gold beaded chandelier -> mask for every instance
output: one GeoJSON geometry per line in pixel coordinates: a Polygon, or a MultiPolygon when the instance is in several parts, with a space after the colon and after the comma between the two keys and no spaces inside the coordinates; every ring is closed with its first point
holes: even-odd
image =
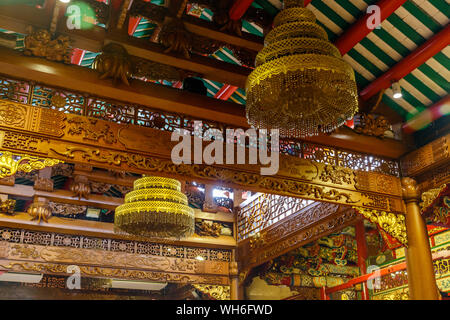
{"type": "Polygon", "coordinates": [[[144,177],[134,181],[134,190],[125,195],[125,203],[116,208],[114,225],[117,231],[122,231],[139,236],[157,238],[182,238],[191,236],[194,232],[195,225],[194,210],[188,206],[187,198],[181,191],[181,183],[177,180],[160,177],[144,177]]]}
{"type": "Polygon", "coordinates": [[[346,120],[352,118],[358,109],[358,99],[356,83],[353,69],[342,57],[338,49],[329,41],[325,30],[316,23],[315,15],[309,10],[304,7],[304,0],[284,0],[284,9],[274,18],[274,29],[265,36],[265,46],[258,54],[255,62],[256,68],[249,76],[246,83],[247,95],[246,113],[249,124],[259,129],[279,129],[282,136],[303,137],[331,131],[342,125],[346,120]]]}

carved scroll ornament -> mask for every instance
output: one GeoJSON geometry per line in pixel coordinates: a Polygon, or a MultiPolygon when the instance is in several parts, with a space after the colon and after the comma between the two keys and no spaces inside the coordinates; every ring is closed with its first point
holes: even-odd
{"type": "Polygon", "coordinates": [[[14,154],[10,152],[6,151],[1,151],[0,160],[0,178],[5,178],[5,177],[13,175],[18,171],[30,172],[34,170],[38,170],[42,169],[46,167],[50,167],[62,162],[64,162],[56,159],[43,158],[19,154],[14,154]]]}
{"type": "Polygon", "coordinates": [[[406,220],[404,214],[397,214],[389,212],[372,209],[363,208],[359,207],[353,207],[357,212],[361,214],[370,221],[374,223],[384,231],[397,240],[406,247],[408,243],[406,231],[406,220]]]}
{"type": "Polygon", "coordinates": [[[33,28],[28,28],[29,34],[25,37],[24,42],[25,47],[24,50],[24,54],[26,55],[45,58],[52,61],[64,62],[65,63],[70,63],[71,59],[71,52],[70,41],[67,36],[59,36],[53,40],[49,31],[43,29],[37,30],[33,30],[33,28]]]}

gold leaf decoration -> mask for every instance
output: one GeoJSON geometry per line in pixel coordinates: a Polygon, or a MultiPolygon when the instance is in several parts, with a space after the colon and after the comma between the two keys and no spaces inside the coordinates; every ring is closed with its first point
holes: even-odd
{"type": "Polygon", "coordinates": [[[38,170],[42,169],[46,167],[51,167],[59,163],[62,163],[62,161],[55,159],[43,158],[37,157],[21,154],[14,154],[10,152],[6,151],[2,151],[0,157],[0,178],[3,178],[14,175],[17,171],[30,172],[34,170],[38,170]]]}
{"type": "Polygon", "coordinates": [[[402,244],[406,246],[408,245],[406,230],[406,225],[405,216],[401,214],[396,214],[389,212],[359,207],[352,207],[359,213],[372,222],[377,224],[381,229],[397,240],[402,244]]]}

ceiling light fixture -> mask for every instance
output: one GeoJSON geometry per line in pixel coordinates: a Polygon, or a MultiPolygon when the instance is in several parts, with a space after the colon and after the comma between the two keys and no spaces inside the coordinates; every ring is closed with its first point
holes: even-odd
{"type": "Polygon", "coordinates": [[[179,239],[191,236],[194,232],[195,224],[194,210],[188,206],[188,201],[186,196],[181,191],[181,184],[178,180],[161,177],[144,177],[134,181],[134,190],[126,194],[125,199],[125,203],[117,207],[115,211],[115,230],[120,233],[121,231],[140,236],[154,238],[175,238],[179,239]]]}
{"type": "Polygon", "coordinates": [[[399,83],[400,82],[395,82],[392,84],[393,98],[398,99],[402,98],[402,94],[401,87],[399,83]]]}
{"type": "Polygon", "coordinates": [[[332,131],[342,125],[358,111],[358,97],[354,71],[349,63],[343,59],[338,49],[330,42],[324,29],[316,23],[316,18],[313,12],[304,7],[304,0],[284,0],[284,9],[274,18],[274,27],[265,38],[265,46],[257,55],[255,63],[256,67],[249,76],[246,84],[247,94],[246,115],[250,125],[259,129],[279,129],[282,136],[304,137],[332,131]]]}

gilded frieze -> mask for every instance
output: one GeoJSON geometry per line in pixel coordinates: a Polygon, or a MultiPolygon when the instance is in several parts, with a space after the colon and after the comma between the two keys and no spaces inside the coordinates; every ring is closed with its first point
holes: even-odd
{"type": "Polygon", "coordinates": [[[225,262],[200,261],[195,259],[188,259],[140,254],[134,254],[122,252],[107,252],[95,249],[66,248],[61,247],[3,243],[1,247],[9,247],[9,251],[4,258],[12,260],[20,259],[38,262],[59,263],[82,265],[101,265],[106,267],[123,268],[129,268],[147,270],[154,270],[166,272],[172,272],[198,274],[204,274],[229,275],[229,263],[225,262]]]}
{"type": "Polygon", "coordinates": [[[90,140],[97,142],[102,138],[107,144],[111,144],[116,142],[116,136],[114,132],[110,130],[110,125],[106,123],[99,123],[98,119],[91,118],[77,117],[70,117],[67,121],[70,125],[68,133],[70,135],[83,135],[83,139],[90,140]]]}
{"type": "MultiPolygon", "coordinates": [[[[206,284],[229,285],[229,278],[225,276],[211,275],[201,275],[179,274],[164,272],[124,269],[90,266],[79,266],[80,270],[82,276],[99,277],[104,277],[124,279],[145,280],[163,282],[195,283],[206,284]]],[[[0,267],[9,271],[22,272],[31,272],[51,274],[57,274],[68,275],[72,274],[67,270],[68,265],[64,264],[33,262],[28,262],[8,260],[0,260],[0,267]]]]}
{"type": "MultiPolygon", "coordinates": [[[[12,124],[11,128],[34,133],[27,139],[30,153],[40,153],[49,156],[81,163],[86,163],[116,170],[129,170],[142,173],[152,173],[208,181],[213,180],[231,187],[243,188],[289,196],[360,206],[367,202],[365,194],[377,195],[382,201],[374,202],[373,207],[380,210],[403,211],[398,177],[371,172],[367,174],[349,169],[289,156],[282,156],[280,160],[280,170],[276,176],[260,176],[259,166],[249,165],[201,165],[173,164],[169,157],[170,148],[173,144],[170,140],[170,133],[159,130],[115,123],[68,114],[60,113],[60,124],[52,134],[59,139],[48,138],[52,132],[41,129],[40,123],[46,118],[51,118],[53,113],[45,115],[44,109],[13,103],[14,106],[24,106],[32,116],[26,118],[25,129],[12,124]],[[43,136],[47,137],[45,141],[39,139],[43,136]]],[[[18,139],[16,145],[13,139],[4,138],[10,131],[4,130],[1,147],[6,147],[11,150],[19,149],[24,150],[24,142],[18,139]]]]}

